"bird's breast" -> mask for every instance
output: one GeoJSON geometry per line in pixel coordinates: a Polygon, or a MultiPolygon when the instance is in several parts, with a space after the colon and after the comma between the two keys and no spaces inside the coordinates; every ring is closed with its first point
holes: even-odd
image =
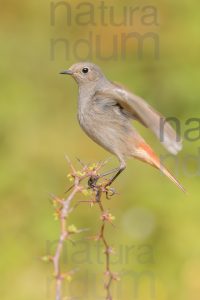
{"type": "Polygon", "coordinates": [[[115,105],[114,101],[109,101],[109,99],[100,99],[100,101],[97,99],[92,99],[93,101],[84,102],[79,102],[78,117],[79,122],[81,127],[90,138],[102,146],[109,151],[116,154],[120,152],[125,153],[131,152],[127,147],[126,142],[129,138],[132,131],[131,125],[130,125],[128,120],[121,111],[119,107],[115,105]]]}
{"type": "Polygon", "coordinates": [[[80,125],[85,132],[90,136],[92,135],[94,130],[95,130],[95,127],[99,127],[100,125],[98,116],[95,112],[95,107],[90,103],[81,103],[83,102],[79,103],[78,112],[78,120],[80,125]]]}

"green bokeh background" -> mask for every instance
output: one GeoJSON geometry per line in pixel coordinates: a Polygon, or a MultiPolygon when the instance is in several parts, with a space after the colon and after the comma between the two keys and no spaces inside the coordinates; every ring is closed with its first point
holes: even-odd
{"type": "MultiPolygon", "coordinates": [[[[100,65],[109,78],[124,84],[146,99],[156,108],[167,116],[175,116],[180,120],[182,134],[195,124],[185,125],[186,120],[193,117],[199,118],[200,103],[199,99],[200,47],[199,31],[200,7],[199,1],[132,1],[107,1],[106,5],[115,6],[115,18],[121,21],[122,6],[139,7],[133,26],[102,26],[101,24],[84,26],[77,25],[74,19],[77,11],[76,7],[82,1],[71,1],[72,13],[72,25],[67,25],[65,8],[60,7],[56,13],[56,25],[52,26],[50,20],[50,3],[54,4],[59,1],[23,1],[5,0],[1,2],[0,17],[0,48],[1,108],[0,112],[1,170],[0,174],[1,202],[0,228],[1,232],[1,257],[0,261],[1,281],[1,299],[10,300],[54,299],[54,290],[51,267],[40,261],[39,257],[52,248],[59,232],[58,223],[53,218],[53,210],[49,200],[49,192],[62,196],[68,183],[67,176],[69,171],[65,158],[65,153],[78,165],[75,158],[79,157],[86,162],[95,162],[111,156],[90,140],[81,130],[76,119],[77,97],[77,85],[69,78],[58,76],[59,71],[68,67],[77,60],[73,51],[73,45],[81,38],[87,38],[89,32],[100,35],[103,41],[102,52],[106,57],[112,49],[112,36],[132,32],[144,33],[151,32],[158,34],[160,46],[160,59],[154,58],[150,41],[145,44],[143,59],[139,60],[136,53],[137,42],[128,45],[126,58],[111,59],[107,61],[100,59],[93,53],[92,61],[100,65]],[[158,14],[158,25],[144,25],[141,21],[144,5],[154,5],[158,14]],[[55,60],[51,58],[50,40],[60,38],[68,40],[70,49],[67,58],[61,44],[56,49],[55,60]]],[[[110,201],[105,201],[105,205],[116,217],[116,229],[111,226],[107,228],[107,236],[116,250],[116,261],[112,268],[123,273],[122,280],[114,286],[114,299],[124,299],[195,300],[200,298],[200,244],[199,239],[200,217],[198,151],[199,139],[194,142],[184,141],[183,152],[178,156],[176,168],[173,158],[166,159],[166,165],[171,168],[189,192],[186,196],[170,182],[153,169],[139,162],[129,160],[127,169],[114,184],[120,194],[110,201]],[[127,247],[132,248],[127,257],[127,247]],[[193,159],[188,159],[188,155],[194,155],[193,159]]],[[[81,244],[81,239],[76,246],[69,244],[66,248],[63,263],[65,269],[76,267],[80,269],[71,284],[64,284],[65,295],[78,296],[82,299],[103,299],[103,264],[97,261],[97,247],[91,242],[81,244]]],[[[95,234],[99,227],[100,222],[97,208],[93,208],[83,205],[71,215],[70,222],[77,226],[90,228],[90,234],[95,234]]],[[[138,126],[148,142],[162,155],[166,155],[165,151],[148,131],[138,126]]],[[[99,16],[98,8],[100,1],[92,1],[97,21],[99,16]]],[[[84,58],[86,49],[83,45],[78,54],[84,58]]],[[[111,168],[117,162],[113,157],[107,168],[111,168]]],[[[84,238],[88,233],[84,233],[79,239],[84,238]]]]}

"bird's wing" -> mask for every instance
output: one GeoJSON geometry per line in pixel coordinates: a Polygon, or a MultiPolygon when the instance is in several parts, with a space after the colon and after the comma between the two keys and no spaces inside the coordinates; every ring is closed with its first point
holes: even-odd
{"type": "Polygon", "coordinates": [[[112,83],[112,85],[108,87],[103,88],[97,91],[97,95],[102,95],[108,97],[115,100],[122,108],[126,112],[129,117],[136,119],[145,126],[152,130],[153,132],[167,150],[174,155],[178,153],[182,148],[182,142],[180,138],[175,131],[162,115],[159,113],[146,102],[141,98],[139,96],[135,95],[122,87],[116,84],[112,83]]]}

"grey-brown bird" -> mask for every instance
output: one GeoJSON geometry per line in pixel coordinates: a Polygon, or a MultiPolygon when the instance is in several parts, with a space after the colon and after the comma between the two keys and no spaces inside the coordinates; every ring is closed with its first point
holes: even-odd
{"type": "Polygon", "coordinates": [[[174,176],[163,166],[159,158],[141,136],[131,123],[131,119],[135,120],[152,130],[163,145],[169,152],[175,155],[181,150],[182,144],[180,139],[174,130],[159,113],[155,110],[141,98],[128,91],[123,87],[108,80],[98,66],[89,62],[81,62],[73,65],[67,70],[60,73],[70,75],[74,78],[78,85],[79,90],[78,103],[78,119],[81,127],[91,139],[104,148],[115,155],[119,160],[120,164],[114,175],[105,186],[109,186],[126,167],[126,157],[133,157],[147,163],[160,170],[176,184],[180,189],[184,191],[184,189],[174,176]]]}

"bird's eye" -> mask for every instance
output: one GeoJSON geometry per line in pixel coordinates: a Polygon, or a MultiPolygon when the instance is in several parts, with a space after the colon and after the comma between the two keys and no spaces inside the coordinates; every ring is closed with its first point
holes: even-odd
{"type": "Polygon", "coordinates": [[[85,66],[82,70],[82,71],[84,74],[88,73],[89,69],[86,67],[85,66]]]}

